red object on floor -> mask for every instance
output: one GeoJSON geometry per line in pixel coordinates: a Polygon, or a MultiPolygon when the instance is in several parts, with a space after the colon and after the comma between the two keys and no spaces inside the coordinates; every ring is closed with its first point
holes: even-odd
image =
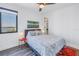
{"type": "Polygon", "coordinates": [[[76,56],[76,51],[75,50],[71,48],[65,47],[63,50],[63,54],[66,56],[76,56]]]}
{"type": "Polygon", "coordinates": [[[73,49],[68,47],[64,47],[58,54],[60,56],[76,56],[76,51],[73,49]]]}
{"type": "Polygon", "coordinates": [[[20,48],[27,48],[27,46],[20,46],[20,48]]]}

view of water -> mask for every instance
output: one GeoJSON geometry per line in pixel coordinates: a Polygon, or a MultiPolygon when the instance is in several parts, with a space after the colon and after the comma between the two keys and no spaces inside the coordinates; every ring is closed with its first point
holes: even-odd
{"type": "Polygon", "coordinates": [[[14,27],[2,27],[1,30],[1,32],[15,32],[16,30],[16,28],[14,27]]]}

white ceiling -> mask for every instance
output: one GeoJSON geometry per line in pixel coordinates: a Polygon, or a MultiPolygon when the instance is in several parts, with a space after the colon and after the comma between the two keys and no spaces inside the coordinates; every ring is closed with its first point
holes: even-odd
{"type": "MultiPolygon", "coordinates": [[[[65,8],[63,7],[69,6],[74,4],[78,4],[76,3],[55,3],[57,4],[49,5],[48,5],[44,8],[43,8],[42,12],[46,13],[50,11],[53,11],[60,8],[65,8]]],[[[29,8],[34,11],[39,12],[39,8],[37,4],[35,3],[17,3],[17,5],[27,8],[29,8]]]]}
{"type": "Polygon", "coordinates": [[[17,3],[17,5],[18,5],[29,8],[33,8],[38,7],[36,5],[38,4],[32,3],[17,3]]]}

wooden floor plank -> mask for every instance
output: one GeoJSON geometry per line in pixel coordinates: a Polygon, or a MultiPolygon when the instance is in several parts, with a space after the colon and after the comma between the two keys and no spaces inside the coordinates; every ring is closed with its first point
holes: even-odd
{"type": "Polygon", "coordinates": [[[25,48],[22,48],[22,49],[18,47],[16,47],[2,51],[0,51],[0,56],[34,56],[34,54],[30,48],[29,47],[25,48]]]}

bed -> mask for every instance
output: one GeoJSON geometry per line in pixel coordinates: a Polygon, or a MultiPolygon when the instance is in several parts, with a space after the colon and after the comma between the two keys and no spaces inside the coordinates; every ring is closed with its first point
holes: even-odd
{"type": "Polygon", "coordinates": [[[28,44],[32,49],[34,52],[37,53],[38,55],[41,55],[41,56],[56,56],[56,55],[64,46],[65,45],[65,42],[64,39],[62,37],[59,37],[54,35],[43,35],[43,34],[41,34],[40,29],[37,30],[34,30],[34,29],[33,30],[26,30],[26,32],[25,33],[27,34],[25,36],[27,38],[27,42],[28,44]],[[40,34],[41,34],[41,35],[40,34]]]}

